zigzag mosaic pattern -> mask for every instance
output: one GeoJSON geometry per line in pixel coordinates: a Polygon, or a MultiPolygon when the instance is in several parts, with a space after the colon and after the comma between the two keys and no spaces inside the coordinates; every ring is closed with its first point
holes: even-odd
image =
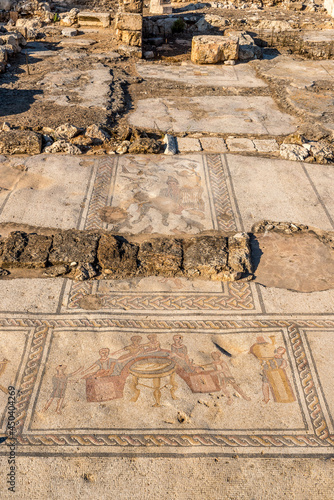
{"type": "Polygon", "coordinates": [[[219,231],[237,231],[236,223],[232,208],[227,186],[226,179],[221,156],[217,154],[213,155],[207,155],[207,161],[209,174],[211,187],[211,191],[213,198],[217,221],[219,231]]]}
{"type": "Polygon", "coordinates": [[[93,190],[85,223],[85,229],[90,230],[103,229],[103,223],[98,214],[98,210],[106,206],[108,202],[108,196],[115,165],[115,159],[107,157],[99,161],[97,173],[94,183],[93,190]]]}
{"type": "MultiPolygon", "coordinates": [[[[165,311],[172,310],[228,310],[232,311],[249,310],[254,310],[254,304],[252,291],[248,283],[241,283],[234,282],[228,283],[227,290],[228,290],[227,297],[224,293],[208,294],[202,294],[198,295],[189,293],[179,294],[162,294],[137,293],[129,295],[120,292],[100,293],[98,295],[101,302],[101,309],[114,310],[124,309],[137,310],[161,310],[165,311]]],[[[73,283],[71,290],[71,299],[68,306],[71,309],[79,309],[81,300],[87,295],[93,293],[93,286],[91,282],[85,283],[73,283]]]]}

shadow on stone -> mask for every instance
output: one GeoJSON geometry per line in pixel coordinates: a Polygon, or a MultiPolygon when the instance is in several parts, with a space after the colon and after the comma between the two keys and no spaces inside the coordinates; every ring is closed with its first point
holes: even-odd
{"type": "Polygon", "coordinates": [[[253,269],[254,274],[256,275],[256,271],[260,262],[263,253],[260,247],[259,242],[257,238],[254,234],[251,234],[250,237],[251,257],[253,269]]]}

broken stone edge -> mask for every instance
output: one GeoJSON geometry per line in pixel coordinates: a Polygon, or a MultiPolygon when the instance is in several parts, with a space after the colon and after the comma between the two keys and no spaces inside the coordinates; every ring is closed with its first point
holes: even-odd
{"type": "Polygon", "coordinates": [[[280,222],[268,220],[263,220],[253,225],[252,229],[252,233],[257,234],[265,234],[270,232],[274,232],[279,233],[286,235],[292,235],[304,233],[314,234],[321,242],[327,245],[334,250],[334,231],[327,231],[317,228],[310,226],[297,223],[287,222],[280,222]]]}
{"type": "Polygon", "coordinates": [[[78,281],[94,279],[122,279],[153,276],[180,277],[218,281],[236,281],[241,279],[252,280],[252,271],[250,237],[248,233],[238,233],[224,234],[214,231],[207,234],[184,236],[178,238],[162,235],[126,235],[114,234],[102,231],[58,230],[43,231],[38,228],[35,232],[13,231],[6,237],[0,237],[0,278],[7,278],[12,270],[42,270],[42,276],[47,277],[65,276],[78,281]]]}

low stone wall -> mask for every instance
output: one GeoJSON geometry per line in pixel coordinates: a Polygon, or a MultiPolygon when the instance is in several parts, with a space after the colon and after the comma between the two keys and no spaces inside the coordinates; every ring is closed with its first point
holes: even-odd
{"type": "Polygon", "coordinates": [[[45,277],[65,276],[79,281],[94,278],[122,279],[139,276],[162,276],[169,277],[178,276],[193,279],[198,278],[219,281],[234,281],[251,275],[252,269],[249,236],[245,233],[226,235],[216,232],[205,235],[177,238],[159,235],[122,236],[109,233],[73,230],[49,230],[29,233],[21,231],[11,232],[7,238],[0,238],[0,276],[6,277],[11,270],[24,269],[41,269],[45,277]]]}

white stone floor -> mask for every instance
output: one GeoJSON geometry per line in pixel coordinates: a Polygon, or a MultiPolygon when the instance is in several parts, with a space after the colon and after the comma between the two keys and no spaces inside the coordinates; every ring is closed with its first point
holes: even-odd
{"type": "Polygon", "coordinates": [[[185,83],[189,85],[217,87],[239,87],[258,88],[267,86],[265,82],[256,76],[254,70],[245,64],[240,64],[235,66],[195,65],[191,63],[185,63],[179,66],[174,66],[163,64],[138,63],[136,67],[139,75],[145,78],[162,79],[185,83]]]}
{"type": "Polygon", "coordinates": [[[136,110],[129,115],[129,124],[136,126],[151,129],[157,128],[165,132],[176,133],[203,132],[233,134],[278,135],[288,135],[296,130],[293,117],[279,111],[272,98],[257,96],[253,97],[237,96],[228,97],[222,96],[204,96],[200,97],[150,98],[138,101],[136,110]]]}

